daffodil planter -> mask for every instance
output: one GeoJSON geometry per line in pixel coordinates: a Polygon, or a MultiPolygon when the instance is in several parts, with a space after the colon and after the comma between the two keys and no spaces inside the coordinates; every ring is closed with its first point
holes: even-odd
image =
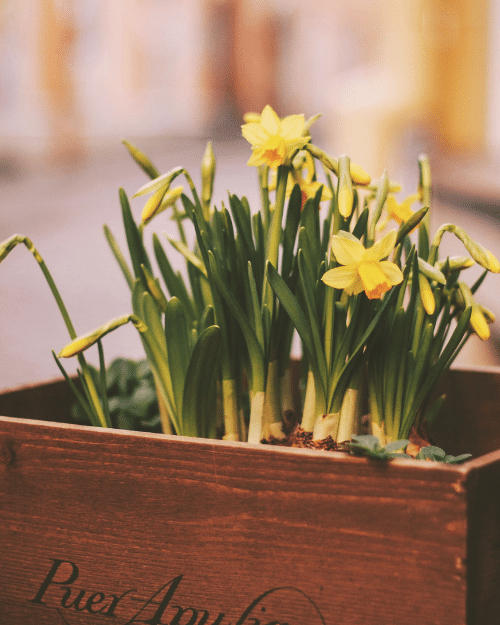
{"type": "Polygon", "coordinates": [[[500,370],[490,371],[450,371],[444,381],[450,397],[433,439],[450,453],[472,452],[476,458],[461,466],[412,461],[375,462],[345,454],[99,429],[54,422],[65,420],[72,398],[63,382],[28,387],[0,394],[0,413],[21,416],[0,418],[0,622],[9,625],[147,624],[152,625],[387,625],[391,624],[468,625],[498,625],[500,610],[500,451],[500,370]]]}

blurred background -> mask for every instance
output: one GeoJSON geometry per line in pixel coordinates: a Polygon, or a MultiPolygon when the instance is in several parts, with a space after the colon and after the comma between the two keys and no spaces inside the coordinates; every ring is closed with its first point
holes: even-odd
{"type": "MultiPolygon", "coordinates": [[[[323,114],[313,128],[314,143],[333,155],[346,153],[377,179],[387,167],[390,177],[403,183],[403,197],[413,192],[418,180],[417,156],[424,150],[431,156],[434,186],[433,227],[447,221],[461,225],[500,258],[500,0],[352,0],[348,3],[327,0],[100,0],[0,0],[0,242],[17,232],[33,239],[54,277],[80,335],[118,315],[130,312],[129,292],[102,235],[102,223],[108,224],[121,244],[123,238],[117,189],[121,186],[131,195],[147,181],[119,142],[125,137],[145,151],[162,172],[181,164],[199,181],[199,165],[207,139],[213,139],[218,167],[215,200],[220,201],[228,189],[259,205],[255,171],[245,166],[251,151],[241,135],[242,114],[271,104],[281,117],[293,113],[323,114]]],[[[41,272],[27,250],[18,246],[0,266],[0,388],[58,375],[51,353],[67,343],[66,330],[41,272]]],[[[499,364],[499,327],[487,344],[474,337],[458,361],[462,366],[499,364]]],[[[117,355],[143,356],[134,328],[126,327],[104,339],[108,360],[117,355]]],[[[499,279],[492,275],[481,290],[481,302],[500,316],[499,279]]],[[[445,252],[461,253],[460,245],[445,238],[445,252]]],[[[132,208],[141,211],[141,199],[132,208]]]]}

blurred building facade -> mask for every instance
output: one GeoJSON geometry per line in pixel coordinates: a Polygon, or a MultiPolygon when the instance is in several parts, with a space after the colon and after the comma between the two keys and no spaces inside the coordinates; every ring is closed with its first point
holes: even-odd
{"type": "Polygon", "coordinates": [[[84,145],[103,138],[165,134],[196,136],[238,130],[242,113],[272,103],[283,115],[291,112],[324,113],[318,125],[330,149],[348,153],[368,167],[378,169],[383,155],[408,131],[424,129],[444,150],[500,153],[500,124],[498,82],[500,37],[498,0],[355,0],[348,4],[329,0],[312,0],[308,4],[290,0],[49,0],[0,0],[0,133],[4,148],[49,151],[63,159],[79,155],[84,145]]]}

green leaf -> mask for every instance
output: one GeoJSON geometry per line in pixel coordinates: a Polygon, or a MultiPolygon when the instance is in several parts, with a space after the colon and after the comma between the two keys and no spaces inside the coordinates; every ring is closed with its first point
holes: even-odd
{"type": "Polygon", "coordinates": [[[140,264],[144,264],[148,270],[152,273],[152,269],[150,261],[144,246],[142,236],[133,218],[129,202],[126,193],[121,188],[119,192],[122,211],[122,216],[125,230],[127,243],[135,277],[142,280],[143,276],[140,264]]]}
{"type": "Polygon", "coordinates": [[[429,445],[422,447],[416,457],[416,459],[427,459],[435,461],[444,461],[446,454],[444,450],[438,447],[429,445]]]}
{"type": "Polygon", "coordinates": [[[410,441],[405,439],[401,439],[401,440],[394,441],[390,443],[389,443],[385,446],[385,450],[389,453],[406,449],[406,448],[410,443],[410,441]]]}
{"type": "Polygon", "coordinates": [[[130,289],[132,289],[134,280],[132,274],[128,265],[124,257],[116,240],[107,225],[104,225],[104,232],[106,239],[115,258],[118,263],[121,270],[128,285],[130,289]]]}
{"type": "Polygon", "coordinates": [[[194,306],[194,304],[189,294],[183,279],[179,273],[175,273],[167,256],[164,249],[155,233],[152,238],[153,242],[153,247],[158,266],[169,294],[172,297],[176,297],[182,301],[186,311],[189,315],[192,323],[196,319],[197,315],[194,306]]]}
{"type": "Polygon", "coordinates": [[[107,392],[106,373],[106,369],[104,357],[104,353],[101,340],[98,340],[97,344],[98,348],[99,360],[100,396],[101,401],[106,424],[107,427],[112,427],[109,409],[107,392]]]}
{"type": "Polygon", "coordinates": [[[237,232],[242,238],[244,251],[247,259],[254,263],[256,256],[256,252],[252,236],[252,226],[250,216],[245,209],[244,205],[236,195],[230,195],[229,197],[232,213],[235,223],[237,232]]]}
{"type": "Polygon", "coordinates": [[[349,448],[353,453],[366,456],[373,459],[380,460],[388,460],[396,458],[405,457],[405,453],[398,450],[404,450],[410,441],[406,440],[400,440],[390,443],[384,447],[380,445],[379,439],[375,436],[371,435],[353,435],[350,443],[348,443],[349,448]]]}
{"type": "Polygon", "coordinates": [[[186,376],[191,355],[189,331],[185,312],[181,302],[174,297],[169,300],[165,313],[165,334],[167,346],[168,360],[172,384],[175,405],[179,414],[182,414],[182,403],[186,376]]]}
{"type": "Polygon", "coordinates": [[[281,275],[286,279],[292,272],[295,260],[295,256],[294,252],[297,234],[301,218],[301,205],[302,197],[299,185],[295,185],[290,196],[285,219],[285,225],[283,233],[282,250],[281,275]]]}
{"type": "Polygon", "coordinates": [[[200,336],[193,350],[187,371],[183,399],[183,425],[181,434],[187,436],[207,436],[211,428],[211,423],[214,418],[214,411],[210,416],[211,407],[207,401],[213,391],[214,382],[217,369],[220,341],[220,328],[216,326],[210,326],[200,336]]]}
{"type": "Polygon", "coordinates": [[[154,278],[147,268],[141,263],[141,269],[143,273],[143,276],[148,288],[149,292],[155,301],[161,311],[165,310],[167,304],[167,300],[161,288],[158,278],[154,278]]]}
{"type": "MultiPolygon", "coordinates": [[[[326,365],[320,365],[319,360],[325,356],[322,354],[317,354],[308,318],[303,311],[297,300],[275,268],[269,262],[267,265],[267,276],[271,287],[276,296],[289,315],[303,343],[314,370],[319,373],[320,367],[324,370],[326,365]]],[[[324,390],[326,383],[325,376],[321,381],[324,390]]]]}
{"type": "Polygon", "coordinates": [[[217,287],[239,325],[245,339],[252,367],[252,378],[253,390],[264,390],[265,386],[264,355],[255,332],[243,309],[227,286],[222,278],[214,257],[212,252],[208,252],[209,260],[210,272],[217,287]]]}
{"type": "Polygon", "coordinates": [[[168,240],[172,246],[184,256],[186,260],[192,264],[201,273],[207,278],[207,271],[205,266],[202,260],[195,254],[185,245],[180,241],[175,240],[166,234],[168,240]]]}
{"type": "Polygon", "coordinates": [[[369,215],[369,209],[367,206],[362,212],[357,220],[355,227],[353,229],[352,234],[357,238],[361,240],[366,233],[367,226],[369,215]]]}
{"type": "Polygon", "coordinates": [[[330,391],[330,395],[327,406],[329,411],[340,402],[342,398],[353,373],[354,368],[368,341],[371,335],[377,327],[386,310],[392,302],[397,292],[394,288],[389,293],[385,295],[381,305],[360,339],[356,347],[351,352],[348,360],[343,367],[335,387],[330,391]]]}
{"type": "Polygon", "coordinates": [[[298,263],[302,289],[308,312],[308,322],[311,329],[311,334],[314,346],[315,357],[320,375],[324,381],[327,376],[326,365],[321,338],[321,328],[316,302],[315,294],[311,286],[316,281],[310,280],[309,269],[308,270],[306,259],[302,249],[298,250],[298,263]]]}
{"type": "Polygon", "coordinates": [[[402,223],[398,231],[396,240],[395,247],[416,227],[425,216],[430,207],[426,206],[420,209],[414,213],[408,220],[402,223]]]}
{"type": "Polygon", "coordinates": [[[248,261],[248,275],[253,314],[251,317],[258,341],[263,351],[265,350],[264,335],[259,300],[256,283],[254,278],[252,266],[250,261],[248,261]]]}
{"type": "Polygon", "coordinates": [[[167,349],[160,311],[158,306],[149,292],[145,291],[142,296],[144,321],[147,326],[149,334],[153,335],[158,346],[166,353],[167,349]]]}
{"type": "Polygon", "coordinates": [[[96,427],[101,427],[102,425],[98,417],[92,409],[91,403],[87,401],[85,397],[78,389],[71,378],[70,378],[54,351],[51,352],[57,365],[63,376],[73,392],[81,408],[89,418],[91,424],[96,427]]]}
{"type": "Polygon", "coordinates": [[[458,321],[455,329],[441,355],[422,384],[416,397],[412,403],[407,408],[408,412],[406,414],[405,421],[412,415],[416,415],[425,400],[442,374],[447,368],[455,350],[466,333],[472,310],[470,306],[463,312],[458,321]]]}

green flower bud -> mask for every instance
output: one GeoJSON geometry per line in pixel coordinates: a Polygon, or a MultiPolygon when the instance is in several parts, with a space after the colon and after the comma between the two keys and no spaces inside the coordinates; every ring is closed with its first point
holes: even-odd
{"type": "Polygon", "coordinates": [[[132,314],[120,317],[113,320],[85,335],[77,338],[63,348],[58,355],[59,358],[68,358],[76,355],[86,350],[107,334],[126,323],[131,322],[135,325],[139,332],[146,332],[147,326],[138,317],[132,314]]]}
{"type": "Polygon", "coordinates": [[[136,147],[127,141],[122,139],[122,142],[128,150],[135,162],[142,168],[145,173],[149,175],[151,179],[155,179],[160,175],[158,170],[154,166],[146,155],[136,147]]]}
{"type": "Polygon", "coordinates": [[[201,194],[204,205],[209,206],[212,198],[213,189],[216,167],[216,162],[214,153],[211,142],[208,142],[201,164],[201,168],[202,190],[201,194]]]}

